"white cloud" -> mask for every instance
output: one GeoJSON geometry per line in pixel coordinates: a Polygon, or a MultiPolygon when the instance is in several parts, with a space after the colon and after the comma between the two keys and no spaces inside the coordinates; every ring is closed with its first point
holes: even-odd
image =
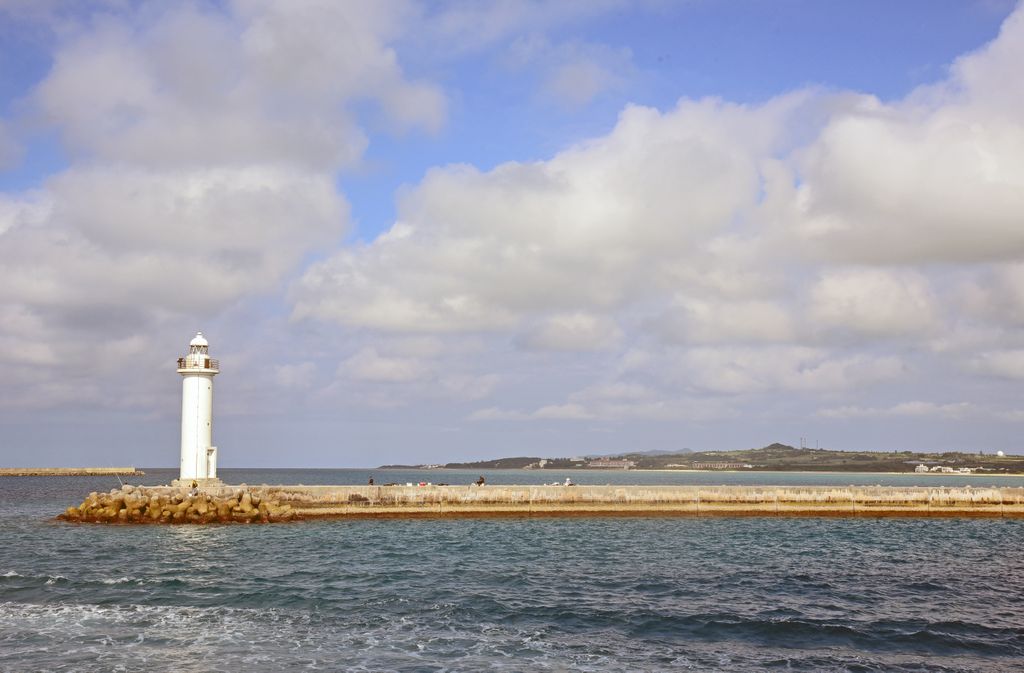
{"type": "Polygon", "coordinates": [[[656,392],[639,383],[620,381],[612,381],[612,382],[596,384],[571,395],[572,399],[579,401],[630,402],[649,400],[656,397],[656,392]]]}
{"type": "Polygon", "coordinates": [[[371,133],[383,128],[435,131],[445,124],[447,96],[436,85],[406,75],[404,47],[432,42],[451,60],[487,46],[505,49],[551,94],[580,105],[631,81],[630,53],[579,41],[552,42],[543,31],[607,10],[616,3],[495,2],[416,6],[401,2],[354,3],[239,1],[220,4],[110,6],[82,21],[62,12],[52,70],[24,104],[60,134],[70,164],[32,192],[0,196],[0,343],[10,385],[0,406],[60,404],[143,405],[163,393],[133,382],[118,402],[103,393],[127,357],[178,349],[164,334],[200,320],[217,320],[253,343],[279,339],[284,355],[247,381],[289,387],[293,397],[333,408],[360,405],[463,416],[476,420],[527,420],[559,427],[639,419],[675,422],[751,418],[778,402],[796,415],[810,415],[823,397],[851,402],[822,418],[955,416],[969,407],[920,402],[881,408],[861,398],[872,385],[893,384],[910,399],[939,380],[971,396],[980,375],[1017,379],[1024,309],[1024,131],[1021,77],[1024,9],[1010,17],[999,40],[954,64],[947,80],[888,102],[860,92],[803,90],[753,105],[683,99],[667,111],[627,104],[611,130],[533,161],[439,166],[399,192],[396,220],[387,232],[367,242],[343,243],[349,208],[337,185],[339,172],[359,165],[371,133]]]}
{"type": "Polygon", "coordinates": [[[387,357],[379,355],[375,349],[370,346],[361,350],[343,362],[338,369],[338,375],[347,376],[359,381],[382,383],[408,383],[421,380],[430,375],[430,370],[420,361],[408,358],[387,357]]]}
{"type": "Polygon", "coordinates": [[[520,33],[534,33],[556,27],[567,22],[602,14],[628,4],[620,0],[565,0],[553,3],[539,0],[499,0],[492,2],[457,2],[440,5],[438,11],[419,17],[418,23],[422,26],[422,38],[437,44],[444,49],[458,52],[473,51],[520,33]]]}
{"type": "Polygon", "coordinates": [[[979,318],[992,324],[1016,328],[1024,324],[1024,263],[1019,262],[985,266],[975,276],[963,284],[961,305],[964,313],[979,318]]]}
{"type": "MultiPolygon", "coordinates": [[[[367,143],[354,110],[369,108],[375,117],[399,130],[411,127],[435,130],[445,121],[445,100],[438,87],[406,77],[391,44],[395,22],[405,11],[400,4],[345,5],[312,0],[286,9],[273,2],[241,1],[218,6],[189,3],[172,5],[117,3],[68,11],[55,4],[33,8],[7,7],[15,20],[51,30],[52,68],[18,106],[23,126],[57,132],[69,163],[32,192],[0,194],[0,314],[22,316],[35,324],[34,347],[21,349],[20,360],[55,363],[34,374],[15,372],[25,404],[67,404],[78,389],[79,400],[105,404],[134,404],[158,393],[156,385],[133,380],[118,401],[91,392],[87,385],[60,385],[61,376],[101,381],[130,350],[108,360],[96,357],[96,342],[113,330],[118,340],[141,338],[136,352],[174,352],[178,347],[160,330],[219,320],[242,301],[274,294],[314,251],[336,246],[348,227],[348,204],[336,185],[338,168],[357,163],[367,143]]],[[[306,372],[301,364],[283,362],[279,381],[302,385],[306,372]]],[[[21,337],[17,323],[0,326],[0,342],[21,337]]],[[[6,147],[6,122],[0,122],[0,145],[6,147]]]]}
{"type": "Polygon", "coordinates": [[[531,415],[512,410],[501,409],[496,407],[489,407],[473,411],[466,419],[470,421],[520,421],[529,419],[531,415]]]}
{"type": "Polygon", "coordinates": [[[300,389],[309,388],[313,381],[316,371],[316,367],[314,363],[310,362],[301,362],[303,363],[279,365],[275,366],[274,371],[276,384],[285,388],[300,389]]]}
{"type": "Polygon", "coordinates": [[[622,337],[622,332],[614,322],[606,317],[578,312],[552,316],[546,319],[535,329],[520,337],[519,344],[524,348],[534,350],[574,351],[595,351],[608,349],[616,345],[622,337]]]}
{"type": "Polygon", "coordinates": [[[769,149],[778,129],[777,119],[800,100],[787,97],[753,109],[714,101],[684,102],[665,115],[649,108],[627,107],[612,133],[568,149],[546,162],[504,164],[485,174],[465,165],[432,170],[418,187],[404,194],[399,204],[399,220],[391,230],[367,245],[345,249],[330,259],[312,266],[293,290],[296,318],[314,318],[348,325],[395,331],[457,331],[517,329],[527,318],[551,313],[606,312],[630,303],[663,286],[675,276],[677,263],[702,253],[703,241],[728,227],[736,216],[755,205],[759,185],[756,157],[769,149]]]}
{"type": "Polygon", "coordinates": [[[1011,423],[1020,423],[1024,422],[1024,410],[1018,409],[1013,410],[1003,410],[992,413],[993,418],[999,421],[1011,423]]]}
{"type": "Polygon", "coordinates": [[[511,45],[506,60],[507,66],[515,70],[538,69],[541,73],[543,92],[566,107],[579,107],[587,104],[604,92],[622,88],[628,80],[636,77],[636,70],[632,62],[632,52],[627,48],[612,48],[605,45],[571,41],[555,44],[542,35],[532,34],[515,40],[511,45]]]}
{"type": "Polygon", "coordinates": [[[45,339],[47,332],[45,324],[34,314],[21,305],[9,304],[0,304],[0,323],[5,327],[0,335],[0,359],[7,367],[16,366],[33,367],[58,365],[59,359],[52,343],[45,339]]]}
{"type": "Polygon", "coordinates": [[[361,98],[377,101],[385,115],[401,126],[420,124],[434,130],[444,121],[444,100],[437,88],[405,80],[392,51],[382,42],[380,34],[388,22],[388,4],[344,5],[328,2],[306,2],[301,9],[267,2],[242,2],[232,5],[233,13],[202,11],[184,4],[160,9],[152,22],[142,25],[109,17],[96,17],[95,26],[60,47],[51,73],[39,86],[35,97],[42,114],[61,130],[67,142],[84,153],[107,160],[152,166],[282,162],[319,170],[354,163],[367,142],[344,107],[361,98]]]}
{"type": "Polygon", "coordinates": [[[573,403],[561,405],[550,405],[542,407],[533,413],[532,417],[540,419],[573,420],[586,420],[593,417],[582,405],[573,403]]]}
{"type": "Polygon", "coordinates": [[[496,374],[474,375],[453,373],[449,372],[441,376],[438,381],[438,389],[450,398],[460,400],[479,400],[490,395],[500,381],[500,377],[496,374]]]}
{"type": "Polygon", "coordinates": [[[1007,350],[983,352],[971,358],[967,364],[969,370],[983,375],[1018,380],[1024,380],[1024,350],[1007,350]]]}
{"type": "Polygon", "coordinates": [[[736,394],[777,391],[837,391],[854,389],[898,378],[904,372],[904,365],[899,359],[891,356],[872,356],[864,354],[837,357],[824,349],[787,346],[771,346],[759,348],[695,348],[686,352],[681,361],[681,376],[700,389],[721,393],[736,394]]]}
{"type": "Polygon", "coordinates": [[[545,85],[546,90],[567,105],[576,106],[585,105],[603,91],[619,83],[619,78],[611,71],[594,62],[580,60],[559,65],[551,74],[545,85]]]}
{"type": "Polygon", "coordinates": [[[688,421],[720,420],[735,415],[737,411],[727,403],[717,399],[692,396],[680,397],[672,387],[657,388],[634,382],[618,380],[612,382],[596,384],[570,394],[568,398],[572,405],[580,407],[589,418],[611,421],[631,420],[688,421]]]}
{"type": "Polygon", "coordinates": [[[797,336],[797,324],[788,307],[777,301],[755,300],[738,301],[718,300],[690,297],[679,297],[675,306],[652,323],[668,342],[700,344],[765,342],[789,342],[797,336]]]}
{"type": "Polygon", "coordinates": [[[44,225],[52,216],[53,204],[52,200],[46,192],[36,190],[23,194],[18,198],[10,197],[4,194],[0,194],[0,236],[17,227],[38,227],[44,225]]]}
{"type": "Polygon", "coordinates": [[[925,334],[934,330],[939,324],[936,301],[925,277],[917,273],[870,269],[845,269],[826,272],[810,290],[810,320],[815,327],[883,337],[925,334]]]}
{"type": "Polygon", "coordinates": [[[622,382],[616,382],[592,386],[571,394],[564,403],[546,405],[531,411],[524,411],[490,407],[478,410],[469,415],[467,421],[523,421],[538,420],[614,422],[642,420],[647,421],[690,422],[717,420],[734,417],[739,413],[727,403],[719,399],[695,397],[677,397],[672,391],[651,389],[641,385],[622,382]]]}
{"type": "Polygon", "coordinates": [[[976,414],[980,411],[975,405],[965,402],[941,404],[923,401],[908,401],[889,407],[872,407],[846,406],[819,410],[818,415],[824,417],[842,419],[871,418],[898,417],[935,417],[956,419],[976,414]]]}
{"type": "Polygon", "coordinates": [[[158,172],[112,168],[70,169],[49,182],[42,194],[19,200],[0,197],[0,212],[6,225],[0,225],[0,300],[42,307],[127,306],[142,310],[205,314],[243,296],[272,290],[308,250],[337,239],[347,222],[347,205],[327,177],[265,167],[158,172]]]}
{"type": "MultiPolygon", "coordinates": [[[[585,381],[577,393],[555,390],[553,404],[525,410],[492,405],[471,418],[722,418],[736,412],[727,402],[700,406],[704,399],[742,400],[841,393],[897,381],[911,386],[941,369],[943,352],[962,359],[979,347],[994,351],[1007,336],[998,326],[1022,296],[1008,260],[1024,258],[1020,226],[1024,189],[1024,127],[1012,108],[1013,96],[985,84],[981,71],[1005,70],[1016,49],[994,44],[954,65],[950,79],[887,104],[857,92],[800,91],[749,107],[717,100],[683,101],[667,112],[629,105],[609,133],[564,149],[544,161],[506,163],[486,172],[465,164],[434,169],[400,196],[397,220],[389,232],[312,265],[292,288],[293,318],[388,334],[449,333],[509,335],[521,348],[572,351],[589,363],[596,381],[614,375],[646,392],[638,399],[597,398],[585,381]],[[1001,283],[975,284],[989,304],[949,290],[989,271],[1001,283]],[[630,356],[611,358],[618,348],[630,356]]],[[[533,35],[512,46],[520,65],[536,62],[559,48],[533,35]]],[[[1021,19],[1012,19],[998,42],[1015,40],[1021,19]]]]}
{"type": "MultiPolygon", "coordinates": [[[[402,357],[425,359],[435,358],[443,354],[445,350],[445,341],[434,336],[401,336],[389,338],[380,337],[373,340],[390,354],[402,357]]],[[[464,340],[459,346],[464,352],[472,349],[472,345],[464,340]]]]}
{"type": "Polygon", "coordinates": [[[865,95],[831,117],[816,140],[803,153],[799,169],[801,184],[795,200],[797,236],[807,242],[814,254],[827,259],[872,263],[984,262],[1024,256],[1024,229],[1019,225],[1024,208],[1024,135],[1018,111],[1024,107],[1024,81],[1016,73],[1024,57],[1024,13],[1019,8],[1004,23],[999,38],[981,50],[958,59],[948,81],[919,90],[904,100],[889,104],[865,95]]]}

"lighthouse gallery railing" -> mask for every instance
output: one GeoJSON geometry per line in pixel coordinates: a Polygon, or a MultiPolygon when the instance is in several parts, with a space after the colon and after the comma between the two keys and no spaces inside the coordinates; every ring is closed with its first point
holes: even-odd
{"type": "Polygon", "coordinates": [[[178,369],[203,369],[219,371],[219,362],[217,359],[207,358],[198,361],[193,357],[182,357],[177,360],[178,369]]]}

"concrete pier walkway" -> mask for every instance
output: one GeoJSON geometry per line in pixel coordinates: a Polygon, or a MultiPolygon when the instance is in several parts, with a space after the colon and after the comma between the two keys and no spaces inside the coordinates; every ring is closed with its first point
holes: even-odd
{"type": "Polygon", "coordinates": [[[250,523],[332,518],[484,517],[499,516],[840,516],[987,517],[1024,517],[1024,488],[974,487],[696,486],[517,486],[395,486],[243,486],[202,486],[196,493],[183,486],[125,487],[101,494],[91,493],[79,507],[70,507],[59,517],[67,521],[123,523],[250,523]]]}
{"type": "Polygon", "coordinates": [[[267,487],[270,498],[289,504],[297,518],[344,517],[473,516],[653,515],[862,516],[965,516],[1024,517],[1024,488],[930,487],[740,486],[592,486],[499,486],[287,486],[267,487]]]}

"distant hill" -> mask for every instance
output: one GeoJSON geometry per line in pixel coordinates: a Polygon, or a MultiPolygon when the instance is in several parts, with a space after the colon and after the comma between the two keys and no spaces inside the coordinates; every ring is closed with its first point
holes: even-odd
{"type": "MultiPolygon", "coordinates": [[[[652,450],[632,452],[628,455],[651,456],[677,455],[693,453],[692,449],[688,448],[680,448],[682,449],[659,450],[652,450]]],[[[625,455],[621,453],[587,454],[587,457],[594,457],[605,458],[625,455]]]]}
{"type": "Polygon", "coordinates": [[[530,464],[539,462],[542,459],[538,457],[513,457],[482,461],[478,461],[462,463],[449,463],[445,465],[446,468],[455,469],[461,468],[484,469],[520,469],[525,467],[530,464]]]}
{"type": "MultiPolygon", "coordinates": [[[[538,457],[509,457],[490,460],[449,463],[441,465],[385,465],[378,469],[416,469],[441,467],[447,469],[522,469],[532,464],[536,464],[545,459],[538,457]]],[[[559,459],[563,463],[572,463],[566,459],[559,459]]]]}

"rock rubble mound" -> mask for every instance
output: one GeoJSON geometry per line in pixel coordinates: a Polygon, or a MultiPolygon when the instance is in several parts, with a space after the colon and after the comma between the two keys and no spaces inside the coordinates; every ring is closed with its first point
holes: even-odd
{"type": "Polygon", "coordinates": [[[151,487],[125,485],[121,488],[102,493],[92,491],[78,507],[69,507],[58,518],[66,521],[96,523],[151,524],[265,523],[293,520],[295,514],[290,505],[268,496],[260,490],[246,487],[222,487],[201,489],[196,493],[186,488],[161,486],[151,487]]]}

